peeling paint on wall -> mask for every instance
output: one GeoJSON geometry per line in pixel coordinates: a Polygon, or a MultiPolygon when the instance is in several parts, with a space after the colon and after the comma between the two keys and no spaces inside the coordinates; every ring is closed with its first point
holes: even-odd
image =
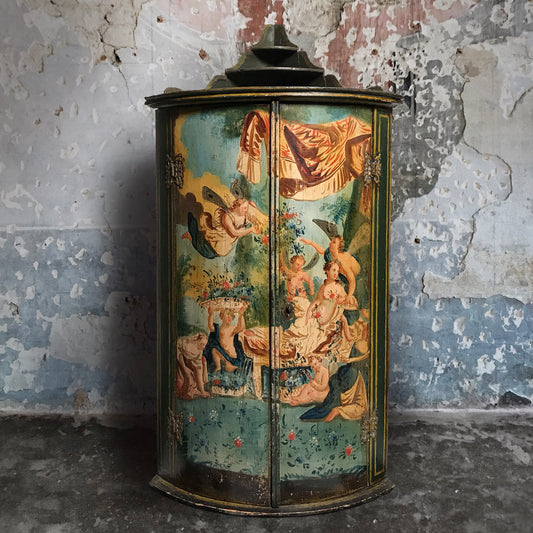
{"type": "MultiPolygon", "coordinates": [[[[428,394],[442,405],[480,406],[497,405],[499,396],[509,390],[531,397],[533,390],[532,337],[532,271],[533,251],[529,229],[532,213],[531,150],[527,148],[533,109],[530,87],[532,82],[527,59],[530,46],[529,30],[515,36],[516,24],[484,29],[486,39],[480,44],[481,29],[470,21],[465,27],[479,36],[462,35],[452,64],[463,81],[458,97],[464,122],[462,140],[453,142],[453,151],[444,159],[431,192],[405,201],[401,212],[393,225],[392,294],[391,331],[394,345],[392,356],[403,362],[392,369],[391,395],[403,405],[424,407],[431,404],[428,394]],[[408,352],[401,342],[405,334],[417,339],[408,352]],[[421,349],[428,353],[421,357],[421,349]]],[[[531,22],[531,8],[523,3],[501,6],[481,2],[478,7],[492,23],[503,18],[531,22]]]]}
{"type": "MultiPolygon", "coordinates": [[[[97,231],[56,231],[54,236],[49,231],[25,233],[23,242],[28,248],[23,260],[30,266],[21,275],[6,268],[2,273],[2,293],[0,297],[0,320],[4,341],[0,347],[0,373],[3,377],[0,398],[0,407],[8,408],[24,394],[25,402],[68,412],[78,389],[86,390],[89,400],[88,409],[93,412],[142,410],[142,406],[153,409],[153,389],[155,385],[155,338],[153,318],[152,288],[142,280],[155,277],[153,252],[146,231],[116,231],[116,242],[97,231]],[[137,258],[144,253],[150,261],[142,268],[150,268],[143,274],[137,258]],[[112,253],[122,259],[109,262],[112,253]],[[130,290],[115,290],[121,286],[130,290]],[[105,260],[95,261],[99,256],[105,260]]],[[[23,241],[14,234],[4,234],[2,252],[3,266],[20,264],[20,254],[15,245],[23,241]]]]}
{"type": "MultiPolygon", "coordinates": [[[[489,209],[481,209],[474,213],[476,231],[472,238],[469,251],[463,262],[460,273],[451,280],[425,275],[426,292],[432,297],[459,297],[463,296],[480,298],[499,294],[526,303],[533,303],[533,236],[529,228],[528,219],[533,211],[533,203],[530,172],[529,131],[533,118],[533,72],[528,59],[533,46],[533,36],[529,32],[517,39],[508,39],[505,43],[485,45],[467,50],[464,64],[477,65],[464,68],[469,72],[468,79],[462,94],[466,119],[465,140],[481,152],[496,154],[510,166],[507,172],[510,179],[512,168],[512,190],[497,177],[494,183],[497,195],[499,190],[501,200],[489,209]],[[511,53],[518,73],[511,72],[508,65],[511,53]],[[478,97],[483,93],[483,101],[478,97]]],[[[479,187],[478,181],[471,185],[479,187]]]]}
{"type": "Polygon", "coordinates": [[[142,6],[147,0],[133,0],[126,2],[118,2],[114,0],[99,0],[89,3],[85,3],[74,0],[56,0],[44,3],[39,0],[20,0],[25,11],[24,20],[28,27],[36,26],[44,38],[55,37],[60,28],[65,25],[76,33],[82,45],[87,47],[91,52],[93,65],[99,62],[109,60],[113,65],[118,65],[122,62],[117,50],[123,48],[136,48],[134,33],[139,13],[142,6]]]}
{"type": "Polygon", "coordinates": [[[13,96],[18,100],[24,100],[28,98],[29,94],[27,90],[21,82],[21,76],[28,72],[42,73],[44,66],[44,58],[52,54],[52,45],[33,41],[26,51],[17,51],[11,47],[6,47],[0,54],[0,83],[5,94],[13,96]]]}
{"type": "Polygon", "coordinates": [[[503,405],[511,392],[525,401],[533,396],[533,234],[533,156],[529,132],[533,117],[533,2],[486,0],[332,0],[134,0],[130,2],[57,0],[20,0],[3,5],[0,29],[0,263],[0,409],[33,411],[110,412],[153,410],[155,399],[155,265],[154,146],[152,113],[144,104],[144,97],[174,86],[183,89],[201,89],[216,75],[235,64],[245,46],[256,42],[265,23],[285,22],[291,40],[309,52],[310,58],[351,87],[378,86],[403,93],[405,101],[395,111],[393,130],[393,224],[391,230],[390,402],[400,407],[465,407],[503,405]]]}

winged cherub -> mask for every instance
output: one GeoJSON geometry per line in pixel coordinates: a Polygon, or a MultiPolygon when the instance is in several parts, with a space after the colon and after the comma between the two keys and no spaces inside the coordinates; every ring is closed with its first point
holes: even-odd
{"type": "Polygon", "coordinates": [[[182,235],[182,239],[188,239],[199,253],[205,258],[212,259],[216,257],[228,255],[240,238],[252,233],[260,235],[261,231],[259,226],[261,216],[265,216],[259,210],[254,202],[241,196],[233,197],[227,196],[231,203],[229,204],[214,191],[205,185],[202,189],[202,198],[218,206],[214,214],[204,211],[197,220],[192,213],[188,212],[188,231],[182,235]]]}
{"type": "Polygon", "coordinates": [[[323,255],[326,261],[337,260],[340,266],[340,272],[347,282],[347,291],[346,303],[351,306],[358,307],[358,303],[354,294],[356,289],[356,278],[362,269],[356,258],[344,250],[344,239],[338,232],[336,224],[321,220],[312,219],[326,234],[330,241],[328,247],[326,248],[309,239],[299,238],[302,243],[312,246],[318,254],[323,255]]]}

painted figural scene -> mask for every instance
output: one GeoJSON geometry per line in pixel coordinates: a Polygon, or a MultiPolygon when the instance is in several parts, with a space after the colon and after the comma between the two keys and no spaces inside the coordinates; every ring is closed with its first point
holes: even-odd
{"type": "Polygon", "coordinates": [[[176,409],[185,413],[184,452],[190,459],[210,466],[255,474],[267,469],[264,458],[268,437],[268,399],[271,378],[279,385],[282,479],[301,479],[323,475],[364,471],[367,460],[366,446],[361,441],[361,418],[370,416],[368,399],[371,303],[369,299],[372,187],[362,178],[366,155],[372,152],[371,112],[363,108],[329,108],[325,106],[292,106],[281,110],[278,134],[280,162],[275,185],[278,202],[274,231],[269,226],[271,117],[268,109],[242,107],[226,111],[193,112],[177,116],[174,125],[174,151],[184,156],[184,184],[175,195],[173,209],[176,255],[173,271],[175,283],[175,401],[176,409]],[[272,295],[269,278],[272,262],[279,282],[272,295]],[[242,459],[234,465],[230,450],[242,449],[242,459]],[[204,138],[201,149],[189,139],[204,138]],[[253,432],[266,435],[264,443],[253,432]],[[274,301],[274,315],[268,310],[274,301]],[[215,445],[223,439],[228,445],[215,445]]]}

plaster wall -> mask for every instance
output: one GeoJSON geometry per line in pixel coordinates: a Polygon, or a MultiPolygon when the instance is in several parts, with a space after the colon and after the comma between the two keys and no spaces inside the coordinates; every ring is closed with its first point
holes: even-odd
{"type": "Polygon", "coordinates": [[[17,0],[3,4],[0,36],[0,410],[65,412],[152,412],[155,402],[155,206],[153,112],[144,105],[144,97],[174,86],[184,89],[202,89],[214,75],[235,64],[241,52],[257,40],[265,23],[284,22],[292,40],[347,87],[379,86],[405,94],[404,104],[395,109],[393,152],[393,210],[391,258],[390,403],[402,408],[452,407],[463,408],[493,405],[509,390],[525,400],[533,398],[533,175],[530,129],[533,121],[533,2],[482,0],[127,0],[17,0]]]}

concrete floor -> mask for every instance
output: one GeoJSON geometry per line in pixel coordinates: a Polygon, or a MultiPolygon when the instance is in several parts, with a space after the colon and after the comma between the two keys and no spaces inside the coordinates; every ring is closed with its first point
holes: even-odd
{"type": "Polygon", "coordinates": [[[16,416],[0,416],[0,529],[1,533],[148,532],[303,532],[308,533],[325,531],[394,532],[528,533],[533,531],[533,460],[533,411],[510,409],[506,411],[451,412],[392,412],[390,416],[390,432],[388,476],[397,486],[391,493],[364,505],[333,513],[304,517],[266,518],[238,517],[195,508],[180,503],[149,487],[148,483],[155,472],[155,434],[153,420],[119,419],[82,420],[58,416],[37,418],[16,416]]]}

